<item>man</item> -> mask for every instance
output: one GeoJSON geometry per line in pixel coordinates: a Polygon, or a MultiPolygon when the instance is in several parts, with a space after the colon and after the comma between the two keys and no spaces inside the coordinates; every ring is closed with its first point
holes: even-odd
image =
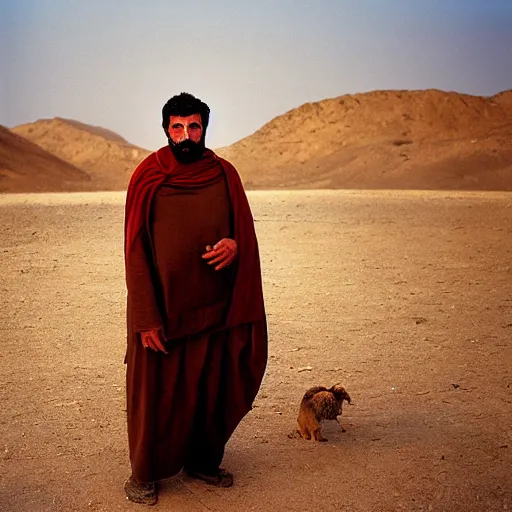
{"type": "Polygon", "coordinates": [[[156,482],[176,474],[182,469],[190,476],[220,487],[233,485],[233,475],[220,467],[225,445],[240,421],[251,408],[264,374],[267,361],[267,333],[258,248],[251,211],[238,173],[232,165],[204,147],[210,111],[207,105],[188,93],[182,93],[168,100],[162,111],[162,126],[168,138],[168,145],[147,157],[133,173],[128,189],[125,216],[125,260],[127,291],[127,412],[129,445],[132,474],[125,484],[127,498],[138,503],[153,504],[158,500],[156,482]]]}

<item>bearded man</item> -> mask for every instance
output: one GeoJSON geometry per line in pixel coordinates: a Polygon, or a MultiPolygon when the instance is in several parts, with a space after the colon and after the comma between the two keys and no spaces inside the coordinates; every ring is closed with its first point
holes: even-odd
{"type": "Polygon", "coordinates": [[[153,505],[157,500],[157,481],[173,476],[183,469],[189,476],[220,487],[233,485],[233,475],[220,467],[226,443],[243,417],[247,414],[259,389],[267,364],[267,329],[262,289],[259,255],[252,214],[238,173],[232,165],[204,146],[210,111],[207,105],[187,92],[171,98],[162,109],[162,125],[168,139],[168,145],[149,155],[133,173],[127,192],[125,215],[125,263],[127,291],[127,329],[126,376],[128,437],[132,473],[124,487],[128,500],[153,505]]]}

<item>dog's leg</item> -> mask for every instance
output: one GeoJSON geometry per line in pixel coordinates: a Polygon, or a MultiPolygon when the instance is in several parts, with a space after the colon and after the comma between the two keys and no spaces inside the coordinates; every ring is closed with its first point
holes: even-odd
{"type": "Polygon", "coordinates": [[[340,427],[341,431],[342,432],[346,432],[346,430],[343,426],[339,417],[335,419],[338,423],[340,427]]]}
{"type": "Polygon", "coordinates": [[[313,430],[313,435],[315,440],[321,442],[326,442],[329,440],[321,435],[321,430],[320,425],[313,430]]]}
{"type": "Polygon", "coordinates": [[[301,426],[299,423],[299,428],[298,426],[297,431],[302,438],[307,440],[311,439],[311,436],[309,430],[306,426],[301,426]]]}

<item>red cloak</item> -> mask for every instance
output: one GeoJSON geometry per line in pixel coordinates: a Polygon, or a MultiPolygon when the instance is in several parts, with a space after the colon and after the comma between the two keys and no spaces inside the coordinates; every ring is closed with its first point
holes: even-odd
{"type": "MultiPolygon", "coordinates": [[[[213,151],[206,149],[201,160],[192,164],[178,164],[168,145],[148,156],[136,169],[131,178],[127,193],[125,213],[125,263],[129,259],[131,246],[140,230],[145,227],[149,228],[151,204],[156,192],[164,181],[177,186],[203,186],[218,177],[219,169],[225,174],[233,211],[234,227],[234,238],[238,246],[237,271],[231,301],[226,322],[226,328],[263,319],[265,315],[258,245],[254,227],[254,222],[248,201],[239,175],[235,168],[226,160],[217,156],[213,151]]],[[[153,300],[153,305],[158,302],[153,300]]]]}

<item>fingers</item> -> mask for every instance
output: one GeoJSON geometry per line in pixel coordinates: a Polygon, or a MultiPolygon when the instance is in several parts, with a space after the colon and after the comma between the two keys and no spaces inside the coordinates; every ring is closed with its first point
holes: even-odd
{"type": "Polygon", "coordinates": [[[234,261],[235,257],[236,256],[232,254],[228,252],[229,253],[224,253],[217,257],[207,262],[210,266],[216,265],[214,270],[219,270],[228,266],[234,261]]]}
{"type": "Polygon", "coordinates": [[[209,251],[205,252],[202,256],[203,259],[209,259],[214,257],[218,257],[224,254],[225,252],[222,248],[216,250],[212,249],[209,251]]]}
{"type": "Polygon", "coordinates": [[[216,264],[224,261],[230,257],[229,253],[221,253],[220,255],[215,258],[208,261],[207,264],[210,265],[214,265],[216,264]]]}
{"type": "Polygon", "coordinates": [[[160,351],[166,354],[168,354],[168,353],[159,335],[156,335],[156,336],[152,338],[153,344],[153,350],[158,351],[160,351]]]}
{"type": "Polygon", "coordinates": [[[212,248],[215,250],[220,249],[222,248],[234,253],[235,255],[237,252],[237,244],[235,240],[229,238],[225,238],[221,240],[212,248]]]}
{"type": "Polygon", "coordinates": [[[234,257],[232,258],[228,258],[223,261],[216,266],[215,269],[216,270],[221,270],[229,266],[233,263],[234,259],[234,257]]]}
{"type": "Polygon", "coordinates": [[[237,245],[235,240],[227,238],[224,238],[214,246],[206,246],[207,252],[202,255],[202,258],[208,260],[208,265],[212,266],[216,265],[214,270],[220,270],[227,267],[233,263],[237,256],[237,245]]]}
{"type": "Polygon", "coordinates": [[[142,343],[144,347],[145,348],[149,348],[153,349],[153,343],[150,335],[148,334],[143,334],[142,337],[142,343]]]}
{"type": "Polygon", "coordinates": [[[203,258],[210,258],[221,254],[226,251],[234,253],[236,256],[237,250],[237,244],[235,240],[228,238],[224,238],[212,247],[211,245],[207,245],[205,249],[207,253],[203,254],[203,258]]]}
{"type": "Polygon", "coordinates": [[[142,333],[141,339],[143,344],[144,348],[148,348],[156,352],[163,352],[166,354],[168,353],[164,345],[161,337],[158,330],[150,331],[151,332],[142,333]]]}

